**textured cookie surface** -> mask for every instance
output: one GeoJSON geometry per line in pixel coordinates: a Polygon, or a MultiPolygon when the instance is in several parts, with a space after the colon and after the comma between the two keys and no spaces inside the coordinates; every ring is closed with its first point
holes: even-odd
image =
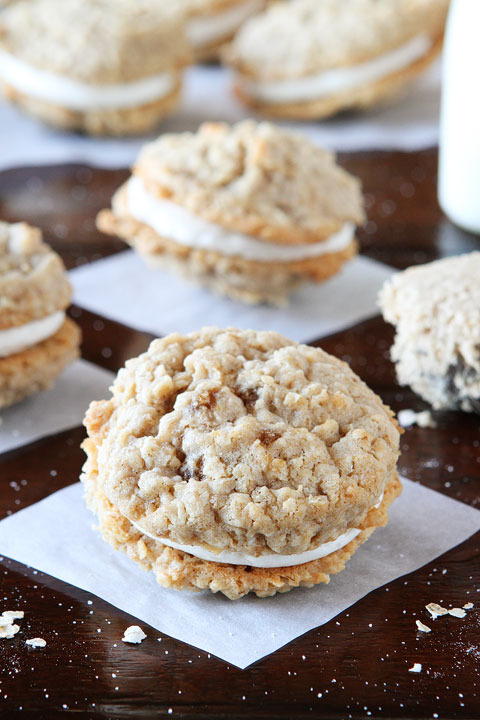
{"type": "Polygon", "coordinates": [[[181,18],[174,8],[175,4],[145,0],[38,0],[19,0],[3,12],[0,18],[0,45],[18,58],[35,67],[94,84],[112,84],[131,81],[184,66],[189,61],[190,55],[182,30],[181,18]]]}
{"type": "Polygon", "coordinates": [[[400,437],[390,409],[342,362],[318,349],[294,343],[275,333],[207,328],[187,336],[173,335],[153,342],[148,352],[128,362],[115,381],[111,400],[91,404],[85,421],[91,440],[86,444],[87,453],[95,452],[100,488],[120,513],[149,533],[177,542],[259,554],[263,552],[294,553],[314,548],[362,522],[394,474],[400,437]]]}
{"type": "Polygon", "coordinates": [[[379,300],[385,319],[396,327],[396,336],[392,351],[392,358],[395,362],[400,383],[411,385],[414,390],[438,408],[459,406],[466,410],[474,409],[471,403],[480,407],[480,251],[456,257],[440,260],[396,274],[383,288],[379,300]]]}
{"type": "Polygon", "coordinates": [[[50,388],[56,378],[65,368],[79,356],[80,332],[78,326],[67,317],[62,326],[55,335],[23,351],[4,358],[0,358],[0,408],[9,406],[36,392],[50,388]]]}
{"type": "Polygon", "coordinates": [[[257,79],[270,80],[293,78],[314,74],[325,70],[362,63],[402,45],[414,36],[425,34],[434,40],[442,34],[449,0],[331,0],[291,0],[290,2],[274,4],[263,13],[246,22],[240,30],[227,53],[227,60],[241,72],[257,79]]]}
{"type": "Polygon", "coordinates": [[[0,222],[0,330],[21,325],[43,318],[67,307],[70,301],[71,289],[62,259],[47,245],[42,240],[41,231],[24,223],[11,224],[0,222]]]}
{"type": "Polygon", "coordinates": [[[311,587],[317,584],[329,582],[330,576],[343,570],[346,563],[362,543],[366,541],[376,527],[385,525],[388,520],[387,509],[401,491],[401,483],[395,474],[387,483],[380,508],[370,510],[362,524],[362,532],[344,548],[318,560],[291,567],[266,569],[209,562],[166,546],[139,532],[118,510],[107,498],[99,483],[96,460],[96,448],[91,440],[87,440],[89,456],[82,479],[86,490],[87,505],[98,517],[100,530],[104,539],[116,549],[124,552],[144,570],[153,572],[160,585],[178,590],[200,591],[208,589],[214,592],[221,592],[231,599],[237,599],[251,592],[260,597],[271,596],[278,592],[286,592],[296,587],[311,587]]]}
{"type": "Polygon", "coordinates": [[[231,127],[225,124],[206,123],[197,133],[167,134],[145,146],[133,172],[142,178],[148,191],[154,195],[177,203],[198,217],[267,241],[295,244],[318,242],[330,236],[348,222],[361,223],[364,217],[359,181],[336,164],[334,155],[313,145],[305,138],[288,133],[271,124],[245,121],[231,127]]]}

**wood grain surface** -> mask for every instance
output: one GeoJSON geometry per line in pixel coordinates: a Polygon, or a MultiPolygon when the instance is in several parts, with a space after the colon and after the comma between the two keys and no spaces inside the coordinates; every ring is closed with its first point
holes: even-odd
{"type": "MultiPolygon", "coordinates": [[[[21,635],[49,636],[48,647],[41,651],[27,648],[19,638],[0,641],[0,717],[58,718],[70,713],[89,718],[480,718],[480,556],[478,535],[426,566],[372,593],[326,625],[312,631],[244,671],[151,629],[141,646],[128,646],[120,642],[125,627],[135,620],[89,594],[4,558],[0,566],[2,609],[21,607],[26,613],[21,635]],[[424,617],[423,606],[432,601],[461,605],[470,600],[476,605],[464,620],[449,619],[428,636],[415,631],[415,618],[424,617]],[[424,670],[417,676],[407,671],[414,662],[421,662],[424,670]]],[[[399,268],[479,248],[480,240],[455,228],[442,216],[436,201],[436,151],[414,153],[361,153],[340,156],[341,163],[363,179],[369,219],[360,236],[363,254],[399,268]]],[[[122,250],[123,243],[98,234],[93,223],[97,211],[108,204],[113,191],[127,175],[126,171],[106,171],[77,166],[9,170],[0,176],[0,217],[8,221],[26,220],[43,228],[46,237],[71,268],[122,250]]],[[[438,413],[438,429],[409,428],[403,436],[400,470],[411,478],[466,503],[477,505],[480,497],[480,417],[458,413],[438,413]]],[[[0,518],[16,511],[77,480],[84,457],[79,445],[85,433],[78,427],[0,456],[0,518]]],[[[397,387],[388,353],[393,331],[378,317],[315,343],[345,360],[396,411],[404,407],[423,409],[426,405],[408,390],[397,387]]],[[[151,337],[75,307],[71,311],[84,333],[83,355],[87,359],[114,371],[148,346],[151,337]],[[106,345],[113,349],[108,359],[99,350],[106,345]]]]}

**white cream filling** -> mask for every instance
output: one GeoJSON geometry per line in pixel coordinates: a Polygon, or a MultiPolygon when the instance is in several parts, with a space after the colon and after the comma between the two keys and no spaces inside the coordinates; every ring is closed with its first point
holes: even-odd
{"type": "Polygon", "coordinates": [[[58,311],[46,317],[23,325],[2,330],[0,330],[0,357],[6,357],[20,352],[39,343],[55,334],[62,325],[65,319],[65,311],[58,311]]]}
{"type": "Polygon", "coordinates": [[[300,245],[284,245],[258,240],[251,236],[229,230],[217,224],[202,220],[175,203],[155,197],[147,191],[141,178],[132,176],[127,183],[127,198],[128,212],[138,221],[151,227],[158,235],[173,240],[182,245],[194,248],[218,252],[224,255],[241,257],[248,260],[285,262],[299,260],[342,251],[349,246],[354,237],[355,227],[353,223],[347,223],[336,233],[326,240],[319,243],[300,245]]]}
{"type": "MultiPolygon", "coordinates": [[[[217,553],[211,551],[201,546],[180,544],[165,538],[158,537],[145,531],[139,524],[130,521],[136,529],[154,540],[158,541],[165,545],[192,555],[206,561],[263,568],[288,567],[310,562],[324,557],[344,547],[361,533],[361,529],[351,528],[334,540],[324,543],[315,549],[295,554],[285,555],[273,553],[260,556],[255,556],[240,552],[223,550],[217,553]]],[[[378,508],[382,502],[384,493],[373,507],[378,508]]]]}
{"type": "Polygon", "coordinates": [[[195,49],[204,47],[228,37],[237,30],[244,21],[253,14],[261,9],[263,4],[262,0],[249,0],[244,2],[240,2],[233,6],[213,15],[200,16],[191,18],[186,27],[186,34],[189,41],[195,49]]]}
{"type": "Polygon", "coordinates": [[[173,89],[175,82],[175,74],[167,72],[126,83],[103,85],[93,85],[35,67],[0,49],[0,79],[18,91],[30,97],[55,104],[76,111],[101,110],[105,109],[136,107],[163,98],[173,89]]]}
{"type": "Polygon", "coordinates": [[[246,89],[250,96],[266,103],[284,103],[308,101],[350,90],[375,81],[405,68],[426,54],[432,44],[431,38],[424,35],[419,35],[401,46],[370,61],[354,66],[338,68],[307,76],[285,80],[269,81],[261,81],[247,80],[246,89]]]}

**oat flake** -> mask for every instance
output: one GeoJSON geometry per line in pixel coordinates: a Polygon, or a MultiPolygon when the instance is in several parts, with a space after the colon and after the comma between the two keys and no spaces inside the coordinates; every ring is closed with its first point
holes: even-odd
{"type": "Polygon", "coordinates": [[[409,672],[414,673],[420,673],[422,670],[422,664],[418,663],[414,663],[414,665],[410,668],[408,670],[409,672]]]}
{"type": "Polygon", "coordinates": [[[422,632],[429,633],[431,632],[431,628],[424,624],[424,623],[417,619],[416,622],[416,623],[418,630],[422,632]]]}
{"type": "Polygon", "coordinates": [[[122,642],[128,643],[137,644],[141,643],[147,636],[140,627],[136,625],[132,625],[125,630],[122,642]]]}

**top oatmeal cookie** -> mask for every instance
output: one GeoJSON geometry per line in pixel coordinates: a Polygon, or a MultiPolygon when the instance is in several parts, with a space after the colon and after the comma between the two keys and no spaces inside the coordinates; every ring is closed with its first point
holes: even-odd
{"type": "Polygon", "coordinates": [[[270,123],[247,120],[232,126],[219,123],[204,123],[197,133],[166,134],[144,147],[134,169],[134,174],[141,177],[148,191],[158,197],[171,200],[201,218],[261,239],[278,243],[299,244],[321,241],[341,229],[347,222],[362,223],[364,219],[360,182],[336,164],[334,154],[315,146],[302,136],[289,133],[270,123]]]}
{"type": "Polygon", "coordinates": [[[59,310],[63,310],[69,305],[71,294],[70,284],[62,260],[42,239],[41,231],[24,223],[9,224],[0,221],[0,330],[18,326],[43,318],[59,310]]]}
{"type": "Polygon", "coordinates": [[[343,362],[316,348],[291,342],[277,333],[206,328],[186,336],[175,334],[153,342],[146,353],[127,362],[114,381],[112,399],[91,404],[85,420],[90,439],[98,452],[98,478],[107,497],[128,519],[150,534],[183,544],[202,545],[210,549],[244,551],[254,555],[269,553],[295,554],[316,547],[362,522],[370,508],[379,500],[388,480],[394,475],[400,436],[391,411],[343,362]]]}
{"type": "Polygon", "coordinates": [[[413,37],[424,34],[435,40],[442,34],[449,0],[341,0],[291,0],[287,2],[274,3],[263,13],[249,20],[243,25],[226,54],[227,61],[243,73],[262,80],[272,80],[294,78],[306,76],[323,71],[362,63],[399,47],[413,37]]]}
{"type": "Polygon", "coordinates": [[[84,82],[101,85],[125,83],[181,67],[189,62],[190,54],[183,36],[181,16],[167,3],[150,0],[40,0],[19,0],[3,12],[0,18],[0,47],[31,66],[84,82]]]}

